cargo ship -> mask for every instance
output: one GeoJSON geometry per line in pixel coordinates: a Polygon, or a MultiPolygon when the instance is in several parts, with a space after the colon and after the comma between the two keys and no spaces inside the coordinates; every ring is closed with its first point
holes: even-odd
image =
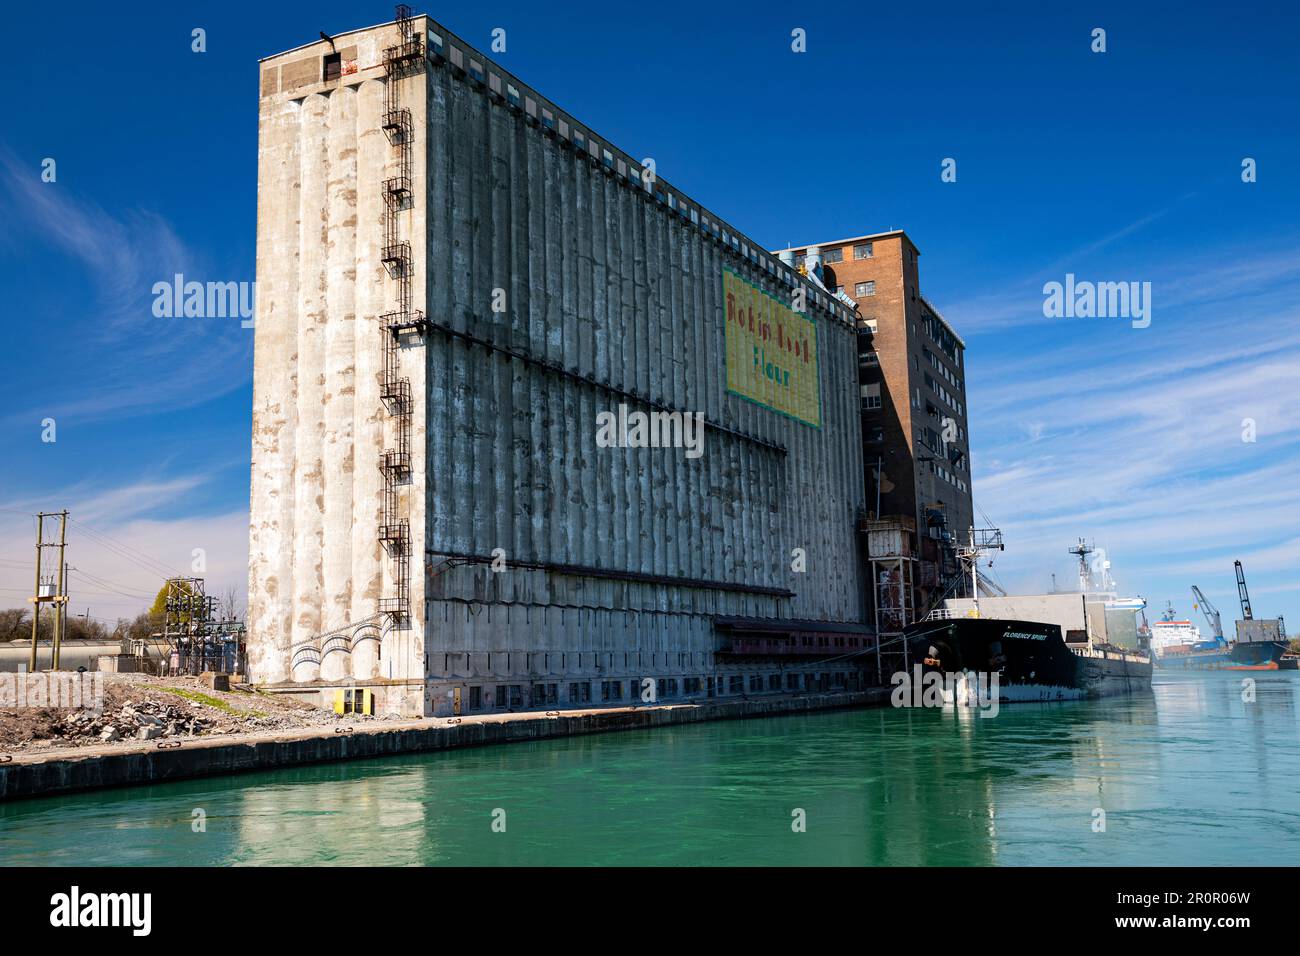
{"type": "Polygon", "coordinates": [[[1161,622],[1157,622],[1153,627],[1153,661],[1160,669],[1183,670],[1267,670],[1294,669],[1294,664],[1284,660],[1285,645],[1275,642],[1228,642],[1221,638],[1208,641],[1173,644],[1156,650],[1155,637],[1161,622]]]}
{"type": "MultiPolygon", "coordinates": [[[[1140,598],[1119,598],[1109,575],[1109,562],[1089,560],[1095,549],[1083,544],[1069,550],[1080,558],[1080,591],[1039,594],[978,596],[982,583],[968,554],[990,548],[973,537],[962,555],[964,565],[971,573],[971,599],[952,599],[903,631],[909,658],[926,672],[984,676],[991,696],[991,675],[997,675],[997,696],[1000,703],[1065,701],[1149,691],[1152,674],[1151,656],[1138,649],[1136,615],[1147,603],[1140,598]]],[[[1000,533],[996,533],[996,548],[1001,548],[1000,533]]]]}
{"type": "Polygon", "coordinates": [[[1149,657],[1117,647],[1087,643],[1067,644],[1058,625],[1045,622],[975,617],[930,618],[909,626],[904,632],[913,659],[922,662],[923,670],[945,673],[997,675],[997,692],[1000,703],[1074,700],[1140,692],[1151,688],[1152,665],[1149,657]]]}
{"type": "Polygon", "coordinates": [[[1189,620],[1179,620],[1171,604],[1167,604],[1160,620],[1151,624],[1150,646],[1153,662],[1156,667],[1172,669],[1219,669],[1231,663],[1230,645],[1220,635],[1208,640],[1203,639],[1199,627],[1189,620]]]}
{"type": "Polygon", "coordinates": [[[1165,669],[1186,670],[1268,670],[1293,669],[1293,662],[1285,658],[1288,644],[1282,619],[1258,619],[1253,616],[1241,562],[1237,561],[1235,566],[1243,619],[1236,622],[1236,641],[1229,641],[1223,636],[1222,621],[1219,611],[1198,586],[1192,585],[1193,607],[1199,609],[1215,633],[1211,639],[1202,639],[1200,631],[1191,621],[1177,620],[1172,604],[1168,602],[1161,620],[1152,624],[1150,645],[1155,666],[1165,669]]]}

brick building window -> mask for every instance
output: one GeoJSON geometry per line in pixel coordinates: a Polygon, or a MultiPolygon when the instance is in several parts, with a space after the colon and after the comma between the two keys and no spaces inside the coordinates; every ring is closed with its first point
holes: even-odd
{"type": "Polygon", "coordinates": [[[870,241],[866,243],[856,244],[854,247],[854,259],[859,260],[873,257],[873,245],[870,241]]]}
{"type": "Polygon", "coordinates": [[[838,263],[843,261],[842,248],[838,247],[825,251],[823,262],[827,264],[831,264],[838,263]]]}
{"type": "Polygon", "coordinates": [[[855,285],[855,295],[859,297],[875,296],[875,280],[867,280],[869,281],[857,282],[855,285]]]}
{"type": "Polygon", "coordinates": [[[867,410],[879,409],[882,407],[881,396],[881,387],[879,383],[863,384],[861,388],[862,409],[867,410]]]}

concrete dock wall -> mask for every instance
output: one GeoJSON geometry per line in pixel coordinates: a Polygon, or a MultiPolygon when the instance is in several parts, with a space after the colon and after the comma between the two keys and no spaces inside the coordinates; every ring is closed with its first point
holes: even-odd
{"type": "Polygon", "coordinates": [[[339,728],[348,732],[299,731],[241,740],[197,739],[167,750],[150,744],[53,758],[26,753],[0,765],[0,800],[36,797],[107,787],[157,783],[246,771],[282,769],[305,764],[553,738],[619,730],[643,729],[713,720],[798,714],[828,709],[884,705],[888,699],[888,688],[855,693],[815,695],[635,709],[625,708],[549,716],[539,713],[465,719],[458,723],[424,721],[407,724],[350,725],[341,716],[339,728]]]}

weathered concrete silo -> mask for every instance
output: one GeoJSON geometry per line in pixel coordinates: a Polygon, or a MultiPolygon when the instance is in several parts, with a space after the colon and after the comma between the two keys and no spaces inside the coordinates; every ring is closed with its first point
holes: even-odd
{"type": "Polygon", "coordinates": [[[249,621],[250,671],[259,683],[329,699],[337,687],[369,686],[384,710],[416,714],[623,701],[650,685],[659,698],[783,691],[853,671],[853,653],[796,653],[801,634],[842,647],[863,647],[861,567],[855,529],[863,492],[853,315],[780,261],[429,19],[415,17],[301,47],[261,62],[256,336],[249,621]],[[790,654],[729,654],[729,633],[792,641],[790,654]]]}

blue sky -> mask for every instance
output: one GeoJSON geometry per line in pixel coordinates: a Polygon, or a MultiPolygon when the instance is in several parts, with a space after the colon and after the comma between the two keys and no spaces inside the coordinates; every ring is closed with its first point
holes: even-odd
{"type": "MultiPolygon", "coordinates": [[[[1008,5],[993,8],[759,4],[483,4],[428,11],[482,49],[496,26],[508,31],[503,64],[630,153],[655,157],[659,174],[770,248],[904,227],[922,251],[922,290],[966,339],[975,499],[1008,536],[993,571],[1011,589],[1040,589],[1072,572],[1067,546],[1082,535],[1107,548],[1123,589],[1190,614],[1189,585],[1199,584],[1230,620],[1236,610],[1232,560],[1244,560],[1257,615],[1286,614],[1300,631],[1300,496],[1296,377],[1300,367],[1299,71],[1291,44],[1300,16],[1272,4],[1008,5]],[[1152,324],[1139,330],[1123,319],[1045,319],[1042,285],[1069,272],[1084,280],[1152,282],[1152,324]],[[1257,160],[1258,182],[1241,182],[1242,158],[1257,160]],[[1092,28],[1106,29],[1107,52],[1090,52],[1092,28]],[[790,51],[793,28],[807,30],[807,53],[790,51]],[[940,162],[957,159],[957,182],[941,182],[940,162]],[[1255,420],[1256,441],[1241,440],[1245,418],[1255,420]]],[[[33,510],[70,508],[75,612],[109,620],[138,610],[165,568],[187,574],[200,548],[211,590],[245,585],[252,333],[233,319],[155,319],[150,287],[174,274],[228,282],[254,279],[257,59],[315,38],[391,19],[388,3],[318,2],[277,4],[64,4],[62,25],[32,4],[9,9],[9,81],[0,90],[0,301],[5,309],[0,387],[0,606],[19,605],[29,590],[33,510]],[[190,52],[192,28],[207,30],[207,53],[190,52]],[[41,419],[57,420],[57,442],[41,442],[41,419]],[[40,182],[44,158],[57,160],[57,182],[40,182]]]]}

